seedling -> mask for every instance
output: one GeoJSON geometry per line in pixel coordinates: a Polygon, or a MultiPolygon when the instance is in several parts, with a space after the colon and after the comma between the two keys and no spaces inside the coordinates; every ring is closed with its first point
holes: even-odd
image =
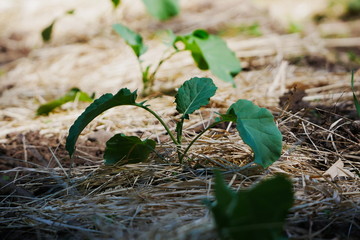
{"type": "Polygon", "coordinates": [[[219,235],[223,239],[239,240],[243,239],[260,240],[266,239],[273,240],[287,239],[283,234],[283,227],[286,217],[288,211],[293,204],[294,199],[293,195],[292,184],[285,176],[279,175],[269,179],[264,180],[248,190],[242,190],[236,193],[227,186],[219,172],[215,172],[215,202],[206,201],[207,205],[212,212],[219,235]]]}
{"type": "MultiPolygon", "coordinates": [[[[182,142],[183,126],[185,120],[189,119],[190,115],[203,106],[209,104],[211,98],[215,93],[217,89],[211,78],[199,78],[195,77],[185,82],[179,89],[175,99],[176,109],[181,116],[176,125],[174,134],[169,127],[157,113],[150,109],[146,102],[136,102],[137,96],[137,91],[132,92],[126,88],[121,89],[114,95],[109,93],[102,96],[91,104],[77,119],[71,127],[66,142],[66,149],[72,157],[75,150],[75,144],[80,134],[87,125],[96,117],[105,111],[116,106],[129,105],[139,107],[151,113],[163,126],[176,147],[179,162],[182,163],[191,146],[207,131],[218,124],[224,122],[235,122],[238,131],[244,142],[250,146],[254,153],[254,162],[265,168],[269,166],[280,157],[282,148],[282,136],[276,125],[272,114],[266,108],[261,108],[247,100],[239,100],[230,106],[225,115],[221,113],[217,119],[194,138],[190,142],[184,150],[182,142]]],[[[156,142],[150,139],[142,140],[135,136],[126,136],[123,134],[117,134],[107,141],[104,156],[106,165],[116,164],[138,163],[146,160],[151,152],[155,150],[156,142]]]]}
{"type": "Polygon", "coordinates": [[[37,110],[37,115],[47,115],[54,110],[54,109],[59,107],[68,102],[72,102],[76,100],[86,102],[92,102],[94,99],[94,93],[91,97],[86,93],[81,91],[77,88],[73,88],[63,96],[57,99],[41,105],[37,110]]]}
{"type": "Polygon", "coordinates": [[[170,32],[169,31],[170,39],[169,49],[172,53],[165,55],[153,69],[151,65],[147,66],[143,66],[142,61],[140,57],[147,51],[147,47],[144,45],[142,36],[121,24],[114,24],[113,28],[117,34],[119,34],[132,49],[136,56],[142,73],[143,90],[141,95],[146,96],[151,93],[157,72],[163,63],[179,52],[187,50],[191,52],[193,58],[198,68],[202,70],[209,70],[216,76],[224,81],[232,83],[235,87],[234,78],[241,70],[241,66],[239,61],[233,52],[229,49],[224,41],[219,37],[208,33],[204,30],[197,30],[190,34],[181,36],[177,36],[170,32]],[[180,50],[177,46],[177,42],[181,42],[186,46],[180,50]]]}

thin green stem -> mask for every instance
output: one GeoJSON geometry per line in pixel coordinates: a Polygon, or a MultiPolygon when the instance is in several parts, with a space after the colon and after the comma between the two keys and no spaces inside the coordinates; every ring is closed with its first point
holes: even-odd
{"type": "Polygon", "coordinates": [[[197,135],[189,144],[182,154],[180,159],[179,160],[181,164],[183,160],[183,159],[191,147],[197,140],[198,139],[208,130],[212,128],[218,124],[224,122],[228,122],[224,120],[220,120],[220,121],[215,122],[210,125],[197,135]]]}
{"type": "Polygon", "coordinates": [[[136,106],[140,107],[151,113],[158,121],[162,124],[166,131],[169,135],[175,145],[179,145],[179,144],[174,136],[168,126],[157,113],[152,110],[146,106],[145,106],[141,104],[136,104],[136,106]]]}
{"type": "Polygon", "coordinates": [[[172,57],[177,53],[181,51],[177,50],[173,52],[166,57],[165,57],[161,59],[151,75],[150,74],[149,80],[152,82],[155,78],[155,76],[157,72],[163,63],[168,60],[172,57]]]}
{"type": "Polygon", "coordinates": [[[182,136],[182,132],[184,120],[184,118],[180,118],[182,119],[177,123],[176,127],[177,141],[178,142],[177,146],[177,150],[178,158],[180,162],[181,165],[182,163],[182,154],[181,152],[182,148],[181,150],[182,136]]]}

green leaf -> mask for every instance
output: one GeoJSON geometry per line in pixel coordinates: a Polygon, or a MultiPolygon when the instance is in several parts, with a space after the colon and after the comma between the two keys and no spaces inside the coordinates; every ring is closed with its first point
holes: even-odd
{"type": "Polygon", "coordinates": [[[282,149],[282,135],[275,123],[273,115],[267,109],[258,107],[258,106],[247,100],[238,100],[237,102],[231,105],[226,114],[236,116],[237,129],[244,142],[251,147],[254,153],[254,162],[265,168],[269,166],[274,162],[280,158],[282,149]]]}
{"type": "Polygon", "coordinates": [[[122,2],[119,0],[111,0],[113,4],[115,10],[120,4],[122,2]]]}
{"type": "Polygon", "coordinates": [[[43,31],[41,33],[42,38],[44,42],[47,42],[51,40],[52,33],[54,25],[56,22],[56,18],[50,25],[43,29],[43,31]]]}
{"type": "Polygon", "coordinates": [[[150,139],[147,139],[143,141],[139,138],[135,136],[127,136],[123,134],[116,134],[111,138],[107,141],[104,156],[105,161],[105,165],[112,165],[120,162],[121,165],[128,164],[132,164],[140,162],[147,160],[149,155],[155,148],[156,142],[150,139]]]}
{"type": "Polygon", "coordinates": [[[69,131],[69,134],[66,141],[66,149],[69,153],[70,157],[74,153],[76,141],[77,141],[78,137],[82,131],[92,120],[105,111],[116,106],[125,105],[132,105],[137,106],[135,101],[137,97],[136,91],[132,92],[128,88],[124,88],[120,90],[114,95],[109,93],[102,96],[96,100],[86,108],[84,112],[80,115],[71,127],[69,131]]]}
{"type": "Polygon", "coordinates": [[[236,193],[234,192],[229,188],[227,186],[219,171],[216,170],[214,173],[215,173],[215,181],[214,192],[216,200],[216,202],[205,201],[205,203],[211,210],[214,216],[217,228],[219,229],[223,229],[229,226],[230,222],[228,218],[227,212],[226,210],[232,202],[236,197],[236,193]]]}
{"type": "Polygon", "coordinates": [[[114,24],[113,27],[114,31],[123,38],[128,45],[132,48],[137,57],[139,57],[146,52],[147,48],[143,43],[143,41],[142,36],[137,33],[133,31],[121,24],[114,24]]]}
{"type": "Polygon", "coordinates": [[[357,112],[360,118],[360,104],[357,97],[355,93],[356,91],[354,85],[354,71],[352,71],[351,82],[351,87],[353,95],[353,101],[357,112]]]}
{"type": "Polygon", "coordinates": [[[180,11],[179,1],[177,0],[143,0],[148,12],[154,17],[160,20],[166,20],[177,15],[180,11]]]}
{"type": "Polygon", "coordinates": [[[178,36],[174,43],[175,50],[176,48],[175,44],[179,41],[184,42],[186,50],[190,50],[193,58],[199,68],[203,70],[210,70],[213,74],[221,79],[226,82],[234,83],[233,77],[237,75],[241,70],[241,66],[239,61],[233,52],[228,48],[226,44],[220,37],[213,35],[209,34],[204,30],[195,30],[192,34],[183,36],[178,36]]]}
{"type": "Polygon", "coordinates": [[[75,12],[75,10],[73,9],[69,10],[64,13],[68,15],[73,15],[75,12]]]}
{"type": "Polygon", "coordinates": [[[215,195],[216,201],[210,205],[210,209],[213,213],[219,234],[224,239],[245,239],[260,240],[267,239],[275,240],[286,239],[283,235],[283,227],[287,213],[293,202],[293,197],[292,184],[285,176],[279,175],[269,179],[264,180],[248,190],[239,191],[238,193],[233,192],[224,182],[220,174],[216,174],[215,183],[215,195]]]}
{"type": "Polygon", "coordinates": [[[87,93],[80,91],[81,90],[77,88],[73,88],[62,97],[42,105],[37,109],[37,115],[47,115],[56,108],[68,102],[74,101],[77,97],[80,101],[88,102],[92,102],[94,100],[87,93]]]}
{"type": "Polygon", "coordinates": [[[210,99],[216,92],[217,88],[213,82],[211,78],[199,78],[195,77],[191,79],[186,81],[185,81],[183,85],[179,88],[178,92],[175,97],[176,98],[175,103],[176,101],[177,106],[176,108],[178,112],[183,114],[182,118],[189,119],[188,115],[199,109],[200,107],[208,104],[210,99]]]}

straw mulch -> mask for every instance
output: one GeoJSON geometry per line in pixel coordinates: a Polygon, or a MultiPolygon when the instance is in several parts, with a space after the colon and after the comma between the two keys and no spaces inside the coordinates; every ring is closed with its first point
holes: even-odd
{"type": "Polygon", "coordinates": [[[217,235],[211,215],[203,203],[203,199],[213,199],[213,168],[222,169],[228,184],[236,190],[249,187],[262,179],[278,173],[286,173],[294,183],[295,203],[288,216],[285,231],[291,239],[357,239],[360,234],[360,191],[359,187],[360,125],[352,102],[349,69],[360,65],[347,61],[342,61],[344,54],[337,50],[345,48],[358,49],[360,45],[359,35],[346,38],[322,38],[314,25],[303,34],[288,34],[276,19],[271,19],[264,10],[245,0],[207,1],[182,1],[182,12],[179,17],[161,23],[148,16],[140,3],[124,0],[119,10],[113,11],[110,4],[93,1],[47,1],[29,8],[26,2],[19,0],[1,5],[0,46],[5,50],[1,53],[0,102],[0,239],[90,239],[216,239],[217,235]],[[160,124],[143,110],[130,107],[121,107],[109,110],[97,118],[85,129],[78,142],[76,154],[71,160],[64,148],[69,127],[86,106],[86,103],[69,103],[48,116],[34,117],[38,105],[62,95],[74,85],[87,92],[94,92],[99,96],[106,92],[115,92],[124,86],[133,90],[141,87],[138,65],[131,51],[111,30],[111,23],[121,22],[142,33],[150,50],[144,57],[145,64],[159,60],[164,47],[154,31],[170,28],[180,35],[201,27],[214,33],[241,24],[259,23],[263,32],[262,36],[256,37],[233,34],[223,36],[241,61],[245,70],[236,77],[237,89],[218,80],[208,72],[202,72],[195,67],[188,53],[179,54],[163,65],[159,72],[155,88],[159,93],[152,96],[148,103],[174,128],[177,117],[173,97],[161,93],[174,91],[184,81],[194,76],[213,77],[219,89],[209,105],[198,111],[185,125],[185,143],[207,126],[216,116],[215,112],[223,112],[239,98],[249,99],[271,110],[284,137],[283,156],[266,170],[254,166],[244,171],[240,168],[252,161],[252,151],[241,141],[233,124],[225,124],[212,129],[193,146],[184,164],[179,166],[174,147],[160,124]],[[106,141],[114,132],[154,139],[158,143],[157,154],[152,154],[148,162],[123,166],[104,166],[102,156],[106,141]],[[55,18],[70,9],[76,9],[76,15],[62,18],[57,22],[52,43],[42,44],[38,32],[55,18]]]}

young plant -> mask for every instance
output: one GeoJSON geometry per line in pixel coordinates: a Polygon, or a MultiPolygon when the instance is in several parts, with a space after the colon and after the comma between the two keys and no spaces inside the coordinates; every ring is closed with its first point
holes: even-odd
{"type": "Polygon", "coordinates": [[[223,239],[239,240],[243,239],[260,240],[274,240],[287,239],[283,233],[283,227],[286,217],[288,211],[293,204],[294,199],[293,195],[292,184],[286,177],[279,175],[269,179],[264,180],[248,190],[242,190],[236,193],[227,186],[219,172],[215,172],[215,202],[205,201],[213,215],[219,235],[223,239]]]}
{"type": "MultiPolygon", "coordinates": [[[[276,125],[272,114],[267,109],[259,107],[247,100],[239,100],[230,106],[226,114],[221,114],[215,121],[196,136],[184,149],[182,143],[183,125],[185,120],[189,119],[190,115],[201,107],[209,104],[210,99],[215,93],[217,88],[211,78],[199,78],[195,77],[185,82],[179,89],[175,98],[176,108],[181,115],[176,125],[175,134],[171,131],[169,127],[157,113],[150,109],[146,102],[136,102],[137,96],[137,91],[132,92],[126,88],[121,89],[114,95],[109,93],[102,96],[91,104],[77,119],[71,127],[66,142],[66,149],[72,157],[75,150],[75,144],[80,134],[87,125],[96,117],[105,111],[116,106],[129,105],[139,107],[151,113],[163,126],[176,147],[177,152],[180,164],[183,162],[184,158],[195,141],[201,137],[208,130],[220,123],[229,121],[236,122],[236,127],[244,142],[250,146],[254,153],[254,162],[265,168],[269,166],[280,157],[282,148],[282,136],[276,125]]],[[[119,164],[135,163],[145,161],[153,150],[154,151],[156,143],[150,139],[142,140],[135,136],[126,136],[123,134],[117,134],[107,141],[104,156],[106,166],[107,165],[118,163],[119,164]]]]}
{"type": "Polygon", "coordinates": [[[242,70],[240,63],[233,52],[229,49],[224,41],[219,37],[208,33],[204,30],[197,30],[190,34],[181,36],[177,36],[170,32],[170,45],[169,49],[173,51],[166,56],[164,56],[154,68],[150,72],[151,65],[143,67],[140,57],[147,51],[147,47],[143,44],[143,39],[141,35],[120,24],[116,24],[112,26],[116,33],[120,35],[133,50],[137,58],[142,74],[143,90],[142,95],[146,96],[151,93],[155,78],[158,71],[162,64],[176,54],[176,53],[187,50],[191,52],[194,61],[199,69],[204,70],[209,70],[216,76],[224,81],[232,83],[235,86],[233,78],[242,70]],[[182,42],[185,46],[182,50],[177,47],[177,42],[182,42]]]}
{"type": "Polygon", "coordinates": [[[77,88],[73,88],[69,91],[63,96],[57,99],[41,105],[40,106],[37,110],[37,115],[47,115],[55,109],[68,102],[72,102],[76,100],[76,99],[80,101],[87,102],[92,102],[94,99],[94,94],[91,96],[77,88]]]}

